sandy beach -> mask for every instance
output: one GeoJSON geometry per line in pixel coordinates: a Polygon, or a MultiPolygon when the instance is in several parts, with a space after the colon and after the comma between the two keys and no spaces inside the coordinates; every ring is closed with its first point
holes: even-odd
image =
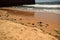
{"type": "Polygon", "coordinates": [[[23,25],[31,27],[36,27],[41,30],[45,33],[49,33],[50,35],[57,36],[55,35],[60,36],[60,34],[57,34],[55,30],[60,31],[60,13],[58,12],[54,13],[56,12],[52,12],[44,11],[43,10],[38,12],[39,11],[34,11],[36,12],[32,11],[33,12],[30,11],[17,10],[9,9],[0,9],[0,10],[7,11],[7,14],[2,14],[4,13],[0,14],[1,15],[2,15],[0,18],[3,18],[5,20],[9,20],[23,25]],[[6,16],[7,15],[9,16],[6,16]]]}

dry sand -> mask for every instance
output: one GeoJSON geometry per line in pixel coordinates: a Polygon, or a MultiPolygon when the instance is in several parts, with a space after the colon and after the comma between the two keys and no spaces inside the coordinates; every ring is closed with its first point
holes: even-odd
{"type": "Polygon", "coordinates": [[[45,34],[40,30],[39,29],[26,26],[16,23],[10,21],[4,20],[0,20],[0,40],[59,40],[54,37],[48,34],[45,34]]]}

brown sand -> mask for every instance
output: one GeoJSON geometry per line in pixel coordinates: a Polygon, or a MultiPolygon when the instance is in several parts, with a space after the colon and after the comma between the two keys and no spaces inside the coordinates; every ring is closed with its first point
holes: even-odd
{"type": "Polygon", "coordinates": [[[54,37],[48,34],[45,34],[40,30],[36,28],[29,27],[16,23],[10,21],[4,20],[0,20],[0,40],[59,40],[54,37]]]}
{"type": "MultiPolygon", "coordinates": [[[[4,13],[0,14],[1,15],[4,15],[2,16],[1,16],[1,20],[3,18],[4,19],[12,21],[26,26],[32,27],[36,27],[41,30],[45,33],[49,33],[51,35],[57,36],[55,35],[60,36],[60,34],[57,34],[55,30],[60,31],[60,17],[59,19],[60,15],[60,14],[57,13],[57,14],[51,12],[47,12],[43,11],[38,13],[39,12],[32,12],[20,10],[21,11],[8,9],[3,9],[5,12],[5,16],[4,13]],[[39,24],[38,23],[38,22],[42,22],[42,26],[39,24]],[[9,16],[6,16],[7,15],[9,16]]],[[[1,12],[2,12],[2,11],[1,10],[1,12]]]]}

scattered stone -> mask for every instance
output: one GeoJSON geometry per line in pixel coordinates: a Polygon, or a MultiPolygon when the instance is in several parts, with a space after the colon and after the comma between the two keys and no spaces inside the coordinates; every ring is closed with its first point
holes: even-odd
{"type": "Polygon", "coordinates": [[[37,31],[37,29],[33,28],[34,31],[37,31]]]}
{"type": "Polygon", "coordinates": [[[35,25],[33,22],[32,25],[35,25]]]}
{"type": "Polygon", "coordinates": [[[51,35],[51,33],[47,33],[50,35],[51,35]]]}
{"type": "Polygon", "coordinates": [[[39,26],[42,27],[43,27],[43,22],[38,22],[39,26]]]}
{"type": "Polygon", "coordinates": [[[48,24],[47,23],[45,27],[48,27],[50,25],[48,24]]]}
{"type": "Polygon", "coordinates": [[[31,24],[29,21],[27,24],[31,24]]]}
{"type": "Polygon", "coordinates": [[[19,23],[23,25],[25,24],[23,23],[19,23]]]}
{"type": "Polygon", "coordinates": [[[18,19],[21,20],[22,20],[22,18],[18,19]]]}
{"type": "Polygon", "coordinates": [[[42,29],[39,29],[44,32],[46,32],[42,29]]]}
{"type": "Polygon", "coordinates": [[[0,16],[1,18],[1,14],[0,16]]]}

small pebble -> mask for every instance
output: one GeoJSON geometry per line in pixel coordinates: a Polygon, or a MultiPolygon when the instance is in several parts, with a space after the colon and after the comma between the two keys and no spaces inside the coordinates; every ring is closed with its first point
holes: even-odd
{"type": "Polygon", "coordinates": [[[30,24],[32,23],[28,23],[26,24],[30,24]]]}
{"type": "Polygon", "coordinates": [[[57,38],[59,39],[57,40],[60,40],[60,36],[56,35],[53,35],[57,38]]]}
{"type": "Polygon", "coordinates": [[[37,22],[41,24],[44,22],[37,22]]]}
{"type": "Polygon", "coordinates": [[[31,24],[34,25],[34,23],[31,24]]]}
{"type": "Polygon", "coordinates": [[[1,18],[1,14],[0,16],[1,18]]]}
{"type": "Polygon", "coordinates": [[[42,30],[41,28],[40,30],[44,32],[43,28],[42,30]]]}
{"type": "Polygon", "coordinates": [[[43,27],[43,22],[38,22],[39,26],[42,27],[43,27]]]}
{"type": "Polygon", "coordinates": [[[32,29],[36,31],[38,30],[34,29],[32,29]]]}
{"type": "Polygon", "coordinates": [[[16,20],[15,18],[14,20],[16,20]]]}
{"type": "Polygon", "coordinates": [[[48,24],[47,23],[45,27],[48,27],[50,25],[48,24]]]}
{"type": "Polygon", "coordinates": [[[19,23],[23,25],[25,24],[23,23],[19,23]]]}
{"type": "Polygon", "coordinates": [[[18,19],[21,20],[22,20],[22,18],[18,19]]]}
{"type": "Polygon", "coordinates": [[[16,19],[12,18],[8,20],[12,21],[16,21],[16,19]]]}
{"type": "Polygon", "coordinates": [[[28,26],[26,23],[25,26],[28,26]]]}
{"type": "Polygon", "coordinates": [[[51,33],[47,33],[50,35],[51,35],[51,33]]]}
{"type": "Polygon", "coordinates": [[[33,28],[32,29],[32,30],[37,31],[37,29],[33,28]]]}
{"type": "Polygon", "coordinates": [[[20,30],[23,31],[23,29],[20,30]]]}

